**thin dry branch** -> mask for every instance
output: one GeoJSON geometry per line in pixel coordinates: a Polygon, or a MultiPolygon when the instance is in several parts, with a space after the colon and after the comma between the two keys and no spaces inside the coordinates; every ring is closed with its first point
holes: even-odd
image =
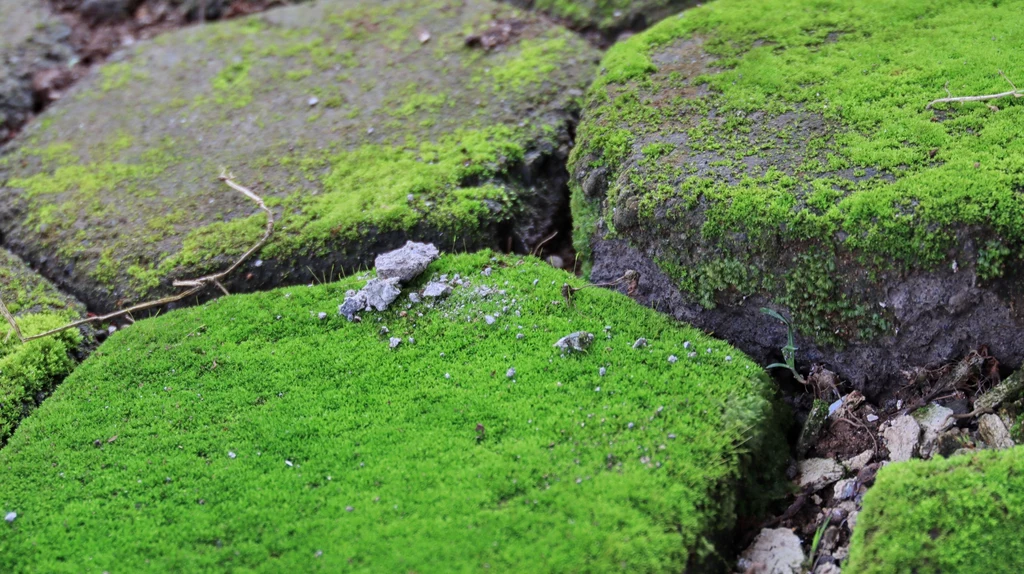
{"type": "Polygon", "coordinates": [[[586,288],[595,287],[614,287],[623,283],[627,283],[627,295],[633,296],[637,290],[640,277],[639,271],[631,270],[626,270],[623,276],[606,283],[587,284],[580,287],[575,288],[566,283],[562,287],[562,295],[568,307],[573,307],[573,298],[575,293],[586,288]]]}
{"type": "MultiPolygon", "coordinates": [[[[1022,98],[1024,94],[1016,87],[1014,83],[1007,78],[1003,71],[999,69],[998,74],[1009,83],[1012,89],[1011,91],[987,95],[971,96],[955,97],[951,96],[934,100],[927,104],[926,109],[931,109],[934,105],[939,103],[962,102],[985,101],[1007,97],[1022,98]]],[[[947,81],[946,88],[947,94],[950,94],[947,81]]]]}
{"type": "Polygon", "coordinates": [[[263,247],[273,234],[274,226],[273,212],[266,206],[262,198],[250,190],[233,181],[233,176],[225,171],[218,178],[233,189],[245,195],[257,204],[267,214],[267,224],[261,239],[223,271],[195,279],[173,281],[173,287],[189,287],[185,291],[159,299],[138,304],[128,308],[104,315],[82,319],[42,333],[26,337],[22,333],[15,319],[0,297],[0,312],[7,321],[14,332],[22,342],[43,338],[60,332],[87,324],[106,321],[135,312],[176,302],[198,293],[210,286],[216,286],[225,294],[230,294],[220,281],[263,247]]]}

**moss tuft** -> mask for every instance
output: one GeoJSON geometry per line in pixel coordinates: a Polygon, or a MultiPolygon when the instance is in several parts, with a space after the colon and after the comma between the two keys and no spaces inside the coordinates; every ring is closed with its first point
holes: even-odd
{"type": "Polygon", "coordinates": [[[349,323],[334,310],[358,280],[229,297],[142,321],[110,337],[22,427],[0,453],[0,509],[19,513],[12,527],[0,529],[0,566],[5,570],[99,569],[217,571],[254,568],[397,571],[510,570],[675,571],[713,560],[712,538],[735,524],[740,478],[770,468],[767,485],[779,480],[782,470],[766,442],[778,434],[772,416],[770,381],[754,363],[725,344],[606,290],[582,291],[571,309],[559,302],[561,283],[580,281],[533,258],[520,261],[485,253],[442,257],[413,287],[421,288],[429,276],[460,274],[465,283],[442,302],[409,304],[404,296],[388,312],[363,314],[361,323],[349,323]],[[589,352],[563,356],[551,344],[579,329],[598,334],[589,352]],[[647,337],[648,347],[633,349],[638,337],[647,337]],[[700,347],[700,354],[689,358],[686,347],[700,347]]]}
{"type": "Polygon", "coordinates": [[[984,451],[942,459],[906,462],[889,465],[880,470],[875,484],[865,496],[851,545],[849,562],[843,566],[843,573],[860,574],[910,572],[925,574],[945,572],[1018,572],[1024,570],[1024,542],[1020,535],[1024,522],[1024,449],[1018,447],[1003,451],[984,451]]]}

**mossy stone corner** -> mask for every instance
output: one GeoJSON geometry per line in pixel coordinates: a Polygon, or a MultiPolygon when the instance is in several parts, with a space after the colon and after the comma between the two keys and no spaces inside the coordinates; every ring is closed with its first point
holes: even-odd
{"type": "Polygon", "coordinates": [[[798,332],[798,360],[827,364],[871,395],[897,383],[902,368],[940,364],[984,344],[1005,364],[1018,365],[1024,357],[1024,324],[1018,314],[1024,303],[1019,270],[1024,247],[1024,101],[1015,98],[962,104],[926,104],[951,92],[958,97],[1010,91],[1006,78],[1024,83],[1024,70],[1009,47],[1024,42],[1024,2],[825,2],[720,0],[671,17],[646,32],[610,48],[588,97],[571,162],[577,249],[588,255],[594,281],[611,279],[631,267],[645,274],[639,298],[720,335],[760,360],[771,361],[785,342],[785,327],[758,311],[767,304],[789,315],[798,332]]]}
{"type": "Polygon", "coordinates": [[[268,11],[257,16],[176,31],[139,45],[95,72],[23,134],[0,166],[5,242],[95,309],[104,310],[170,291],[171,281],[217,270],[253,244],[263,229],[263,216],[246,198],[221,185],[216,178],[223,166],[265,198],[279,218],[273,239],[228,288],[246,290],[335,276],[372,263],[372,255],[413,239],[433,241],[443,250],[469,250],[485,246],[528,250],[550,233],[564,200],[569,136],[585,89],[596,66],[599,53],[578,36],[531,14],[485,0],[464,2],[327,0],[268,11]],[[496,19],[512,30],[490,49],[467,44],[466,37],[491,30],[496,19]]]}
{"type": "Polygon", "coordinates": [[[666,17],[677,13],[681,10],[697,4],[697,0],[502,0],[517,6],[541,12],[574,29],[586,33],[596,33],[600,41],[611,43],[624,32],[636,32],[654,24],[666,17]]]}
{"type": "MultiPolygon", "coordinates": [[[[4,320],[0,319],[5,336],[0,342],[0,445],[4,444],[21,420],[37,406],[76,367],[88,340],[77,330],[68,330],[52,337],[21,343],[4,320]]],[[[85,308],[71,297],[58,291],[53,285],[30,269],[25,263],[6,250],[0,248],[0,297],[26,337],[62,326],[84,316],[85,308]]]]}
{"type": "Polygon", "coordinates": [[[0,454],[0,510],[17,513],[17,520],[0,528],[0,569],[42,571],[89,568],[202,572],[249,568],[445,572],[477,569],[554,571],[668,571],[728,569],[729,558],[717,555],[712,542],[756,502],[739,494],[744,485],[756,481],[758,497],[784,477],[785,449],[773,420],[772,383],[759,367],[733,348],[607,290],[582,290],[570,309],[560,299],[561,284],[583,282],[534,258],[520,259],[484,253],[441,257],[386,312],[365,312],[357,323],[333,313],[348,291],[362,285],[360,278],[228,297],[147,319],[111,336],[20,428],[0,454]],[[407,294],[445,276],[454,289],[445,300],[410,303],[407,294]],[[576,330],[596,334],[588,352],[564,354],[552,343],[576,330]],[[649,344],[632,348],[640,336],[649,344]]]}
{"type": "Polygon", "coordinates": [[[853,536],[848,563],[843,566],[843,573],[864,574],[913,571],[922,574],[946,572],[1019,572],[1024,570],[1024,541],[1020,536],[1024,523],[1024,448],[1016,447],[1002,451],[987,450],[949,458],[891,464],[880,471],[876,483],[865,496],[853,536]]]}

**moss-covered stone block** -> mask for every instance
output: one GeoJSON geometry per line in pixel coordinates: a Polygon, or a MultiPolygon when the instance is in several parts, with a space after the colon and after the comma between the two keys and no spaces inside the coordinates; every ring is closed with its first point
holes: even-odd
{"type": "Polygon", "coordinates": [[[725,571],[732,561],[716,553],[714,543],[783,475],[786,453],[772,419],[772,383],[758,366],[733,348],[610,291],[583,289],[569,308],[561,301],[561,285],[583,282],[532,257],[522,260],[485,253],[441,257],[385,312],[364,312],[359,323],[335,314],[347,290],[362,286],[359,278],[228,297],[147,319],[111,336],[20,428],[0,454],[0,511],[17,513],[17,520],[0,528],[0,569],[38,571],[93,569],[174,571],[281,570],[452,572],[465,570],[532,571],[725,571]],[[406,295],[445,275],[454,290],[443,300],[412,303],[406,295]],[[553,345],[560,337],[580,330],[596,336],[586,352],[565,353],[553,345]]]}
{"type": "Polygon", "coordinates": [[[538,11],[552,17],[576,30],[586,33],[595,32],[602,41],[613,42],[622,32],[633,32],[641,30],[656,23],[665,17],[676,14],[681,10],[697,4],[697,0],[502,0],[517,6],[538,11]]]}
{"type": "MultiPolygon", "coordinates": [[[[0,318],[0,327],[5,335],[0,341],[0,446],[6,441],[22,419],[32,411],[74,368],[80,359],[86,338],[77,330],[69,330],[52,337],[22,343],[4,319],[0,318]]],[[[62,326],[84,316],[84,307],[71,297],[58,291],[52,284],[34,272],[22,261],[6,250],[0,248],[0,298],[13,316],[24,336],[29,336],[62,326]]]]}
{"type": "Polygon", "coordinates": [[[1024,14],[1024,3],[817,2],[720,0],[683,13],[609,49],[589,95],[572,160],[577,248],[588,256],[596,280],[606,280],[628,268],[646,271],[639,298],[720,334],[760,360],[778,359],[786,328],[759,311],[765,305],[784,311],[799,333],[797,360],[828,364],[863,390],[877,392],[900,379],[901,368],[939,364],[984,344],[1004,363],[1017,366],[1024,357],[1024,325],[1018,313],[1024,303],[1019,271],[1024,253],[1024,100],[1011,97],[982,102],[927,105],[936,98],[1003,93],[1024,80],[1010,46],[1024,40],[1018,21],[1024,14]]]}
{"type": "Polygon", "coordinates": [[[857,574],[903,572],[926,574],[945,572],[1018,572],[1024,570],[1024,542],[1020,535],[1024,522],[1024,448],[1014,448],[1003,451],[985,451],[948,458],[892,464],[880,470],[876,483],[864,497],[863,510],[859,513],[850,549],[850,558],[843,571],[857,574]]]}
{"type": "Polygon", "coordinates": [[[370,3],[353,0],[329,0],[274,10],[251,17],[176,31],[143,43],[98,70],[45,114],[0,162],[0,198],[6,243],[97,310],[168,292],[172,280],[216,270],[250,247],[263,232],[263,216],[250,201],[216,181],[223,166],[265,198],[279,218],[273,241],[235,279],[232,289],[246,290],[349,272],[372,261],[372,254],[414,239],[432,240],[445,251],[489,247],[527,251],[552,231],[567,176],[562,168],[579,103],[597,61],[597,52],[574,34],[530,14],[484,0],[465,2],[394,0],[370,3]],[[509,33],[487,49],[466,39],[492,30],[496,19],[510,24],[509,33]]]}

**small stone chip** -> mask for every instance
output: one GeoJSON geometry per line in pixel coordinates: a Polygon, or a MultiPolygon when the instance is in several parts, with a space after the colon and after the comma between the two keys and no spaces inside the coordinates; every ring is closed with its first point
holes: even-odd
{"type": "Polygon", "coordinates": [[[506,373],[506,378],[511,378],[515,376],[516,372],[517,371],[513,368],[509,368],[506,373]]]}
{"type": "Polygon", "coordinates": [[[439,298],[448,296],[451,292],[451,287],[444,282],[432,281],[427,284],[423,291],[423,297],[439,298]]]}
{"type": "Polygon", "coordinates": [[[594,334],[583,331],[578,331],[563,337],[554,343],[554,346],[560,349],[564,352],[583,352],[587,350],[594,340],[594,334]]]}
{"type": "Polygon", "coordinates": [[[633,349],[637,349],[642,348],[647,346],[648,342],[646,338],[641,337],[636,340],[632,346],[633,349]]]}
{"type": "Polygon", "coordinates": [[[12,511],[12,512],[7,513],[4,518],[6,522],[11,523],[15,522],[14,521],[17,517],[17,513],[12,511]]]}
{"type": "Polygon", "coordinates": [[[678,361],[678,357],[677,357],[674,355],[670,355],[668,358],[668,362],[671,363],[675,363],[678,361]]]}
{"type": "Polygon", "coordinates": [[[439,257],[439,250],[432,244],[407,241],[406,245],[401,248],[376,256],[375,263],[378,279],[396,279],[400,282],[406,283],[422,273],[429,265],[433,261],[439,257]]]}
{"type": "Polygon", "coordinates": [[[393,349],[399,346],[399,345],[402,341],[402,339],[394,337],[389,338],[389,346],[392,350],[393,349]]]}

